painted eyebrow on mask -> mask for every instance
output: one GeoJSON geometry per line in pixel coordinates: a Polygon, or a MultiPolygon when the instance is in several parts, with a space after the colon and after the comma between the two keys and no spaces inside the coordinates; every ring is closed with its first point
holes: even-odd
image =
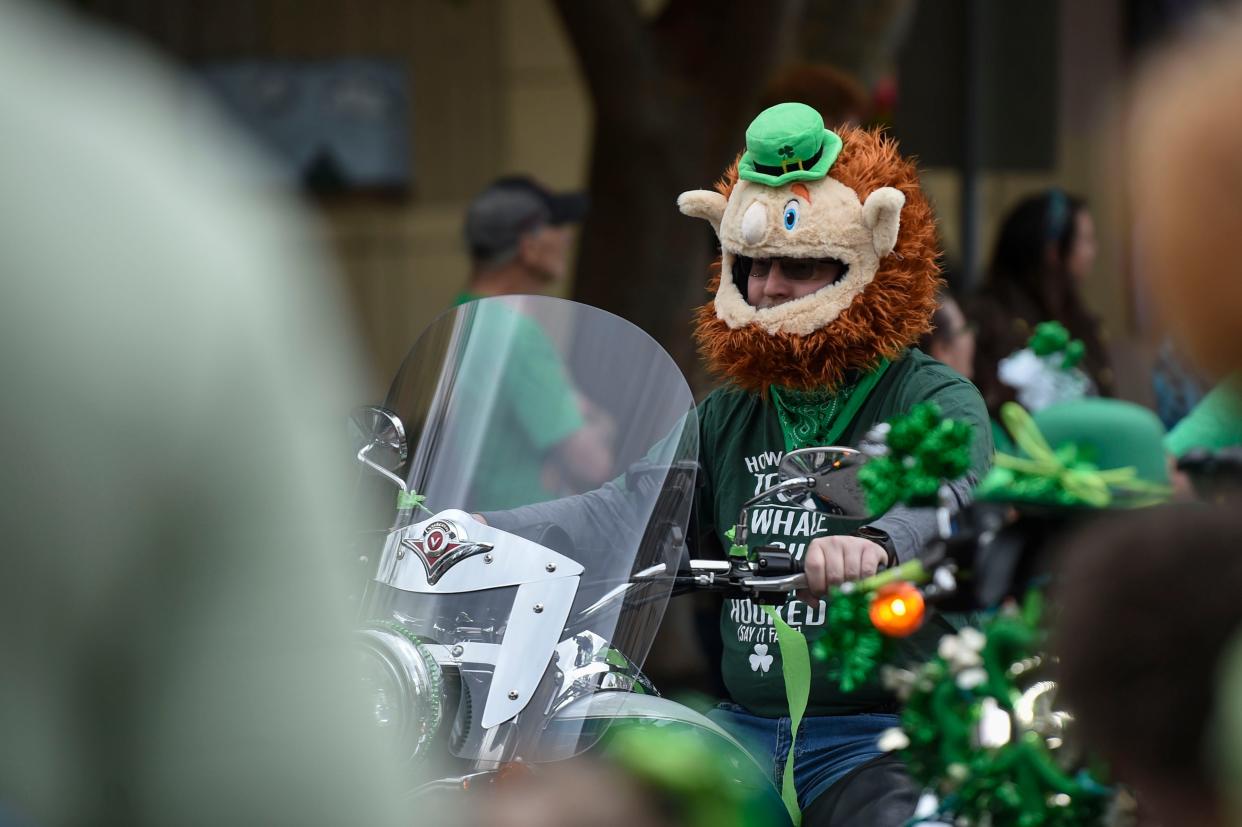
{"type": "Polygon", "coordinates": [[[801,183],[794,183],[791,187],[792,193],[804,199],[809,204],[811,203],[811,199],[808,188],[801,183]]]}

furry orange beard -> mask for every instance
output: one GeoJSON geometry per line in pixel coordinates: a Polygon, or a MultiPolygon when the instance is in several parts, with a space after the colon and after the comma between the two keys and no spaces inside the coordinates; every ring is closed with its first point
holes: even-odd
{"type": "MultiPolygon", "coordinates": [[[[916,167],[898,153],[894,142],[880,134],[851,126],[838,129],[844,148],[829,174],[855,191],[862,200],[880,186],[895,186],[906,195],[896,249],[882,261],[874,279],[832,323],[808,335],[770,334],[753,323],[734,330],[716,316],[714,300],[698,310],[695,338],[710,370],[749,391],[763,393],[773,384],[799,390],[836,389],[850,370],[870,370],[884,358],[895,359],[930,329],[939,282],[938,251],[933,211],[920,191],[916,167]]],[[[738,178],[736,161],[716,186],[727,198],[738,178]]],[[[714,297],[721,277],[719,258],[713,265],[709,290],[714,297]]]]}
{"type": "MultiPolygon", "coordinates": [[[[927,303],[914,299],[897,313],[883,303],[859,300],[873,298],[874,281],[858,299],[829,325],[806,336],[790,334],[770,334],[753,323],[734,330],[716,316],[713,301],[698,310],[695,337],[701,352],[713,374],[726,378],[748,391],[764,393],[770,384],[800,390],[833,389],[840,385],[850,370],[868,370],[876,366],[882,358],[895,359],[930,327],[930,317],[935,308],[934,290],[927,303]],[[912,316],[913,308],[926,304],[921,325],[912,316]]],[[[718,282],[718,277],[712,280],[713,292],[718,282]]]]}

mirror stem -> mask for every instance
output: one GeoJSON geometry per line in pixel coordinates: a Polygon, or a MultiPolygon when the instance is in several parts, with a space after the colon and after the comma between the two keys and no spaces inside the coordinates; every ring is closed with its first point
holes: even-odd
{"type": "Polygon", "coordinates": [[[395,474],[372,460],[368,456],[371,451],[380,444],[377,442],[371,442],[360,450],[356,456],[356,459],[367,466],[380,473],[394,483],[403,492],[407,490],[405,480],[395,474]]]}

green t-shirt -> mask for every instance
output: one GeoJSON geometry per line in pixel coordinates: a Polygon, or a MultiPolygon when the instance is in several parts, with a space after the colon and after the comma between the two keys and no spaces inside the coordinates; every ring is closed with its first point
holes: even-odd
{"type": "Polygon", "coordinates": [[[503,510],[548,500],[558,494],[544,485],[543,472],[549,450],[585,425],[573,388],[559,353],[538,321],[498,302],[479,306],[462,369],[465,405],[462,423],[470,432],[459,435],[462,442],[478,442],[487,472],[475,477],[468,507],[481,511],[503,510]],[[471,409],[489,418],[485,421],[473,419],[471,409]]]}
{"type": "Polygon", "coordinates": [[[1242,377],[1234,376],[1219,384],[1194,407],[1191,412],[1171,429],[1164,440],[1165,448],[1177,458],[1193,449],[1200,448],[1213,451],[1242,444],[1242,377]]]}
{"type": "MultiPolygon", "coordinates": [[[[742,503],[777,481],[776,470],[786,448],[780,422],[772,403],[732,386],[714,391],[699,407],[703,472],[699,516],[702,541],[728,547],[724,532],[733,526],[742,503]]],[[[837,441],[843,445],[856,445],[873,425],[908,411],[919,402],[934,400],[946,416],[972,423],[977,436],[972,449],[972,469],[981,474],[991,462],[992,442],[986,407],[976,387],[947,367],[914,349],[892,364],[837,441]]],[[[727,600],[722,610],[723,678],[733,699],[758,715],[788,715],[780,652],[773,625],[761,607],[749,600],[727,600]]],[[[774,545],[793,548],[799,560],[813,537],[850,533],[867,522],[808,512],[796,504],[769,503],[750,511],[751,545],[774,545]]],[[[846,695],[826,676],[824,669],[814,665],[808,714],[844,714],[872,709],[893,700],[879,685],[866,686],[846,695]]],[[[822,634],[827,607],[791,600],[777,611],[784,620],[813,641],[822,634]]],[[[950,626],[942,616],[899,645],[908,655],[929,654],[950,626]]]]}

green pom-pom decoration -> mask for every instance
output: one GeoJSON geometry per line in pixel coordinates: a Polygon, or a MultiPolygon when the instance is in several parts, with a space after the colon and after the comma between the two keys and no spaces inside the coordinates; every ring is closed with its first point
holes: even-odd
{"type": "Polygon", "coordinates": [[[1027,346],[1038,356],[1045,357],[1064,350],[1071,340],[1069,332],[1060,322],[1048,321],[1037,325],[1034,332],[1028,341],[1027,346]]]}
{"type": "Polygon", "coordinates": [[[934,503],[942,481],[955,479],[966,473],[970,466],[970,452],[973,430],[969,424],[943,417],[939,408],[933,401],[916,405],[907,415],[891,419],[884,441],[888,454],[873,458],[859,470],[859,481],[867,493],[869,509],[875,514],[883,513],[899,502],[915,505],[934,503]]]}
{"type": "Polygon", "coordinates": [[[1085,355],[1085,344],[1080,340],[1075,339],[1068,344],[1065,349],[1062,365],[1066,369],[1070,369],[1075,367],[1080,364],[1085,355]]]}
{"type": "Polygon", "coordinates": [[[884,513],[898,501],[903,493],[902,484],[903,470],[900,464],[887,455],[869,460],[859,471],[858,478],[867,493],[869,509],[874,513],[884,513]]]}
{"type": "Polygon", "coordinates": [[[1036,356],[1047,357],[1061,353],[1061,369],[1068,370],[1074,368],[1081,362],[1085,355],[1085,344],[1080,340],[1071,338],[1069,332],[1060,322],[1049,321],[1038,324],[1033,334],[1028,341],[1027,346],[1036,356]]]}

